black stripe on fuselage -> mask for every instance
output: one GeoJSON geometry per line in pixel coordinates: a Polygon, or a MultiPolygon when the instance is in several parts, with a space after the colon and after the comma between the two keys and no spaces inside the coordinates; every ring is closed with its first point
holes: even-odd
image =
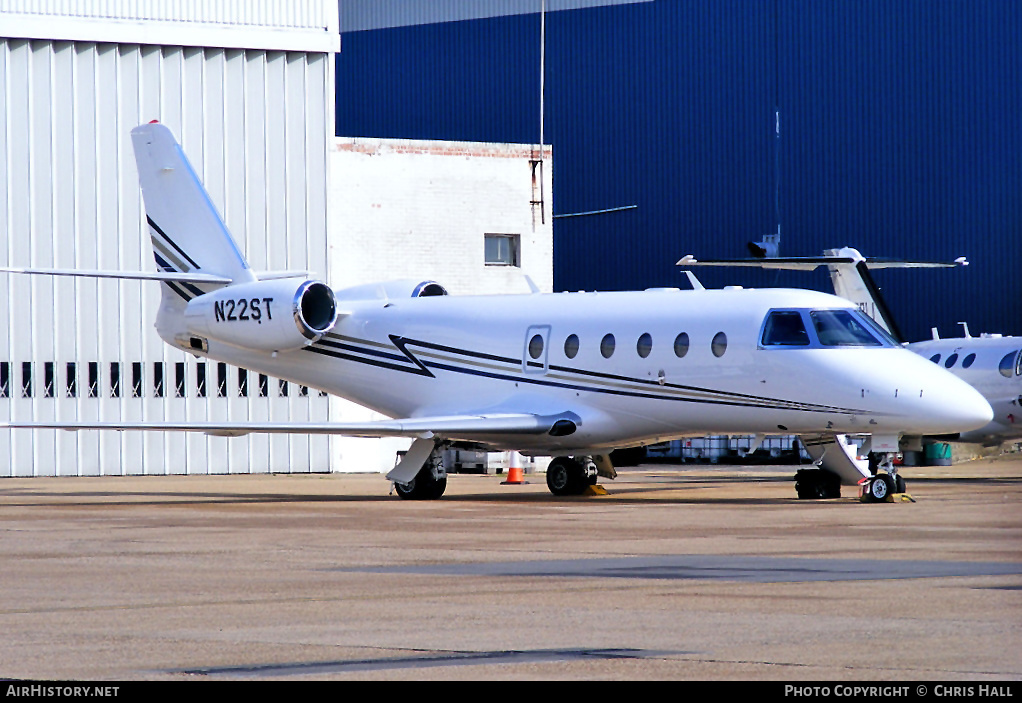
{"type": "Polygon", "coordinates": [[[516,370],[521,368],[522,360],[473,351],[391,335],[391,340],[404,356],[400,356],[382,351],[324,339],[304,349],[323,355],[422,376],[435,377],[430,369],[562,389],[668,401],[813,412],[835,412],[849,414],[862,414],[863,410],[818,405],[676,384],[664,384],[654,381],[561,366],[549,367],[562,372],[580,375],[595,380],[625,382],[648,387],[653,391],[661,387],[677,391],[709,394],[717,397],[703,398],[687,396],[667,395],[660,393],[597,386],[554,380],[544,376],[486,370],[432,360],[420,361],[407,347],[415,346],[460,356],[513,365],[516,370]],[[391,363],[383,359],[411,361],[415,367],[391,363]],[[358,356],[340,350],[344,350],[367,356],[358,356]]]}

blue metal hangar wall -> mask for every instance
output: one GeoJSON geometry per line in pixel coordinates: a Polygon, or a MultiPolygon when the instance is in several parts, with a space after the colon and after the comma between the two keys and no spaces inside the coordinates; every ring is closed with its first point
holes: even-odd
{"type": "MultiPolygon", "coordinates": [[[[555,290],[607,290],[686,285],[674,263],[684,254],[708,258],[747,257],[746,243],[780,230],[782,255],[817,255],[827,248],[854,246],[867,256],[945,260],[965,255],[972,265],[956,270],[879,271],[874,275],[907,338],[926,339],[935,325],[943,336],[957,336],[964,320],[973,332],[1022,333],[1022,4],[1016,0],[832,0],[574,0],[535,0],[414,2],[407,0],[340,0],[341,51],[337,57],[337,135],[539,143],[543,63],[543,142],[553,145],[554,282],[555,290]]],[[[796,286],[830,290],[826,273],[699,269],[705,285],[796,286]]]]}

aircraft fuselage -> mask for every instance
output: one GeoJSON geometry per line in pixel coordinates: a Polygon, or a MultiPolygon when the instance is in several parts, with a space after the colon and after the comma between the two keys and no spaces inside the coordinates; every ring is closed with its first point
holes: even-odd
{"type": "MultiPolygon", "coordinates": [[[[392,417],[439,416],[473,411],[497,413],[527,407],[538,414],[572,412],[579,418],[576,431],[565,436],[537,435],[448,437],[532,453],[572,454],[708,434],[794,434],[827,431],[851,434],[936,434],[959,431],[990,410],[974,390],[918,356],[889,342],[867,345],[825,345],[809,320],[811,310],[854,310],[846,300],[805,290],[672,290],[491,296],[349,299],[343,289],[335,294],[343,315],[329,333],[301,349],[270,354],[209,340],[207,356],[336,394],[392,417]],[[764,346],[763,324],[771,310],[800,312],[810,333],[804,345],[764,346]]],[[[173,313],[166,311],[159,327],[166,340],[175,342],[173,313]]]]}

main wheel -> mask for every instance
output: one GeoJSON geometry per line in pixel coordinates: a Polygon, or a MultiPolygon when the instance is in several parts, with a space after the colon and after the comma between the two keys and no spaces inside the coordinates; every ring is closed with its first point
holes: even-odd
{"type": "Polygon", "coordinates": [[[556,457],[550,463],[546,472],[547,485],[552,494],[559,496],[579,495],[584,491],[588,484],[586,473],[582,464],[568,457],[556,457]]]}
{"type": "Polygon", "coordinates": [[[804,469],[797,472],[795,478],[796,482],[795,487],[799,499],[823,499],[840,498],[840,480],[835,474],[819,469],[804,469]]]}
{"type": "Polygon", "coordinates": [[[437,478],[434,474],[431,467],[425,466],[408,484],[394,483],[395,489],[400,497],[407,500],[430,500],[440,498],[446,490],[447,478],[446,474],[437,478]]]}

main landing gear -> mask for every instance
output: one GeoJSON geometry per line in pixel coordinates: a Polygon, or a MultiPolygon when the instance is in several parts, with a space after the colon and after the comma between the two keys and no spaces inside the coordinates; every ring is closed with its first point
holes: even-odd
{"type": "Polygon", "coordinates": [[[840,486],[841,480],[838,475],[830,471],[816,468],[817,469],[802,469],[797,472],[795,478],[795,487],[799,499],[825,499],[840,498],[840,486]]]}
{"type": "Polygon", "coordinates": [[[552,459],[546,471],[547,486],[554,496],[570,496],[582,494],[588,487],[596,484],[598,475],[597,468],[591,457],[582,457],[576,458],[563,456],[552,459]]]}
{"type": "Polygon", "coordinates": [[[430,455],[423,466],[411,481],[404,483],[394,482],[394,489],[402,499],[411,500],[432,500],[440,498],[446,490],[447,482],[447,475],[440,451],[434,450],[430,455]]]}

